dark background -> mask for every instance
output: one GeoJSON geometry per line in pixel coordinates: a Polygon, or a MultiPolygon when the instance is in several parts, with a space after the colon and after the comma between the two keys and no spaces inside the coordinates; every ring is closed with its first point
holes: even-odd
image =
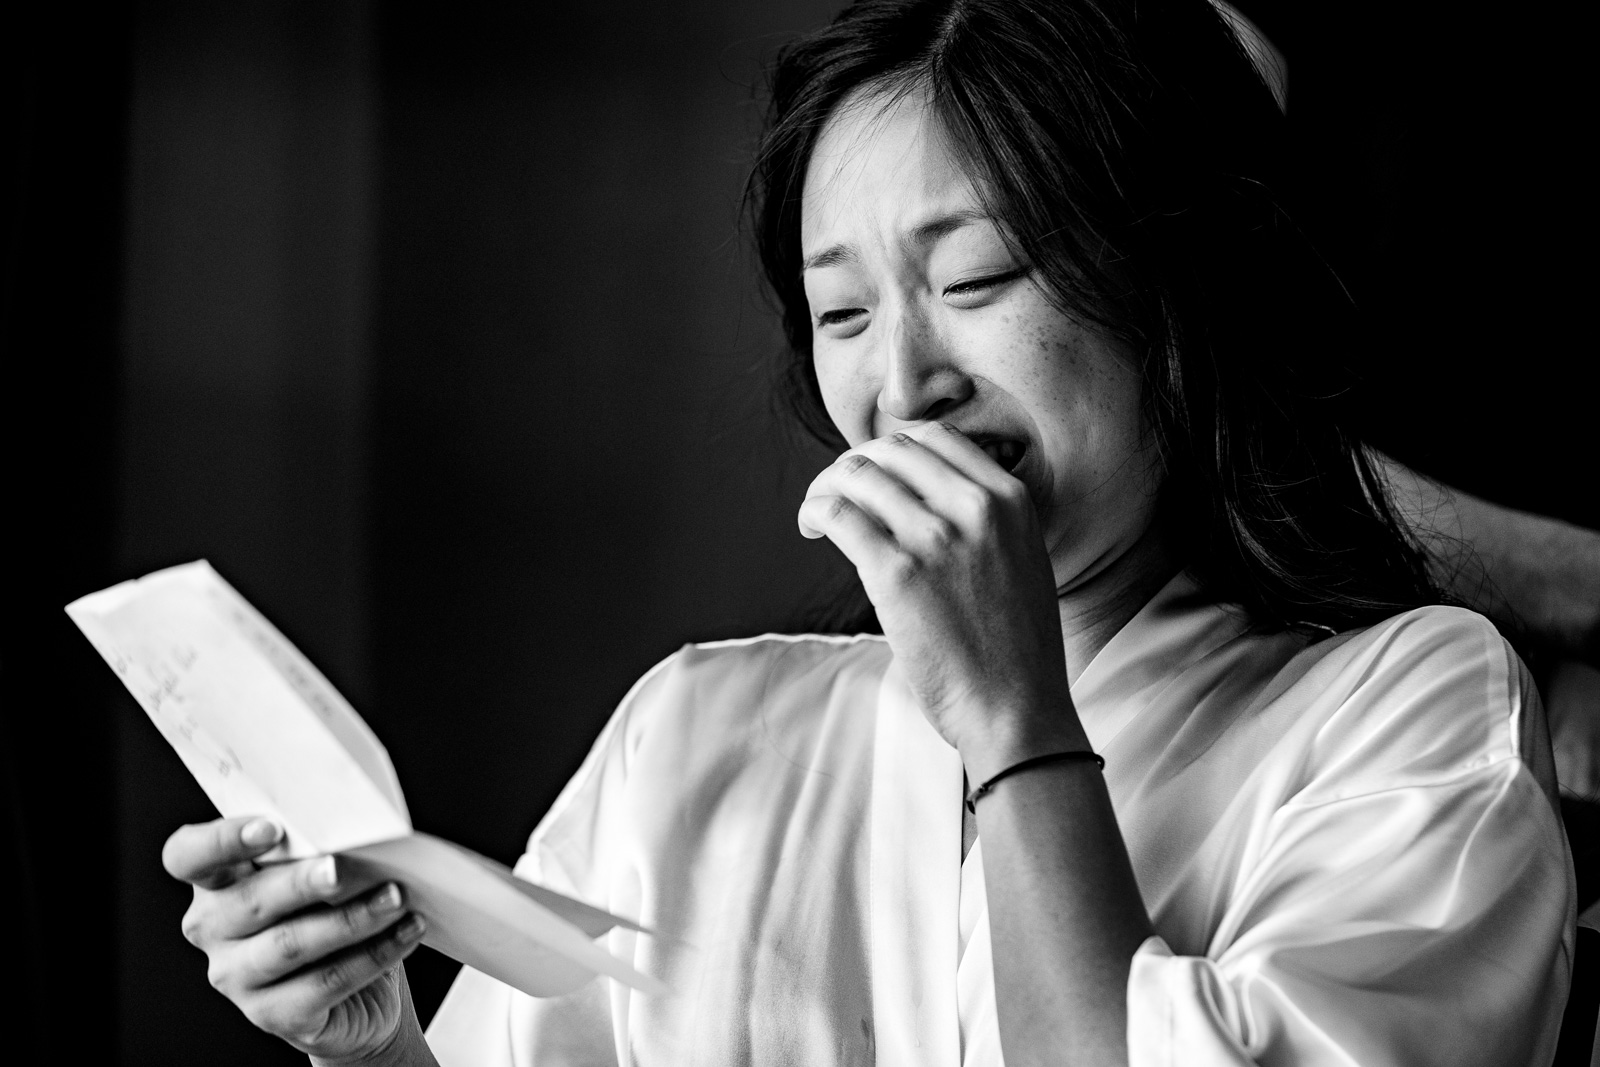
{"type": "MultiPolygon", "coordinates": [[[[177,933],[188,892],[159,871],[159,845],[174,826],[212,813],[179,762],[59,611],[70,598],[158,567],[204,556],[282,627],[355,702],[391,750],[417,825],[509,862],[630,682],[681,642],[793,626],[839,569],[828,548],[800,540],[791,516],[821,454],[792,442],[767,400],[776,333],[737,227],[739,190],[758,119],[759,65],[780,42],[827,19],[832,0],[409,5],[174,0],[42,7],[5,36],[4,406],[9,562],[0,664],[6,802],[7,1032],[19,1063],[240,1064],[303,1062],[249,1027],[206,983],[204,961],[177,933]]],[[[1576,158],[1585,100],[1570,53],[1577,28],[1503,11],[1492,20],[1464,10],[1240,2],[1290,57],[1290,116],[1316,209],[1305,219],[1370,313],[1370,346],[1358,354],[1372,436],[1414,465],[1504,502],[1599,526],[1579,368],[1594,357],[1581,323],[1592,175],[1576,158]]],[[[425,952],[409,968],[425,1017],[441,997],[455,965],[425,952]]]]}

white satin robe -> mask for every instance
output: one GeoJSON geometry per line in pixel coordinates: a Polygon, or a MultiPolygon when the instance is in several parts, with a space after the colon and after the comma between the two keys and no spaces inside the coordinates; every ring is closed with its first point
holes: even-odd
{"type": "MultiPolygon", "coordinates": [[[[1565,999],[1574,924],[1572,876],[1537,697],[1525,669],[1485,619],[1457,608],[1425,608],[1328,640],[1249,634],[1237,615],[1199,599],[1193,581],[1180,574],[1104,647],[1072,689],[1074,701],[1097,751],[1155,931],[1135,956],[1127,992],[1130,1063],[1136,1066],[1548,1064],[1565,999]]],[[[428,1030],[443,1067],[739,1065],[1001,1067],[979,842],[961,863],[962,764],[919,713],[881,638],[768,637],[684,648],[637,683],[536,832],[519,873],[641,921],[655,936],[613,931],[609,948],[674,987],[672,997],[646,998],[603,978],[566,997],[537,1001],[466,969],[428,1030]]]]}

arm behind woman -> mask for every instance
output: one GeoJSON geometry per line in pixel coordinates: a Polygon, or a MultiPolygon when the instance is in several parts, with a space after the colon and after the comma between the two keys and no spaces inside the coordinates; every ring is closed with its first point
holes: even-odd
{"type": "Polygon", "coordinates": [[[1548,517],[1501,506],[1430,479],[1379,453],[1375,453],[1400,516],[1427,550],[1434,579],[1467,605],[1496,619],[1523,628],[1565,657],[1600,666],[1600,533],[1548,517]]]}

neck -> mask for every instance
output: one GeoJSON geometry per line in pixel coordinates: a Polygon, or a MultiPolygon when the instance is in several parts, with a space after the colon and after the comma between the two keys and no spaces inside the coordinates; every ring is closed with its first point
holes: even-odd
{"type": "Polygon", "coordinates": [[[1178,570],[1181,563],[1161,530],[1161,523],[1152,522],[1136,542],[1104,558],[1058,592],[1058,608],[1060,615],[1069,685],[1074,685],[1091,660],[1178,570]]]}

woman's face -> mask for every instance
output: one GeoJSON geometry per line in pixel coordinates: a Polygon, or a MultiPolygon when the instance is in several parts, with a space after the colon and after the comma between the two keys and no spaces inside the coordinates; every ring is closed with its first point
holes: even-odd
{"type": "Polygon", "coordinates": [[[1098,573],[1128,550],[1151,526],[1160,471],[1141,417],[1141,381],[1131,355],[1054,307],[1030,270],[1008,247],[998,222],[986,215],[974,181],[959,165],[940,126],[918,93],[890,103],[882,94],[856,93],[835,112],[817,142],[805,180],[801,227],[805,287],[812,319],[815,367],[828,413],[852,446],[922,420],[939,419],[963,431],[1026,485],[1037,508],[1059,588],[1070,589],[1098,573]]]}

